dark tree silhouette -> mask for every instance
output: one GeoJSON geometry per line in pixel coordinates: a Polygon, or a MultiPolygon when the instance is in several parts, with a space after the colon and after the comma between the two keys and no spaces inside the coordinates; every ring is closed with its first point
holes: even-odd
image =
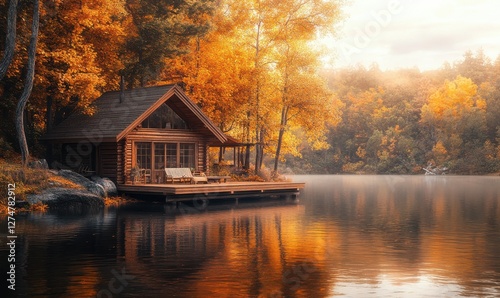
{"type": "Polygon", "coordinates": [[[15,122],[18,140],[20,147],[23,166],[27,165],[29,158],[29,152],[24,129],[24,111],[32,90],[35,70],[35,61],[39,27],[39,0],[33,0],[33,10],[32,33],[30,38],[30,42],[28,50],[28,61],[26,73],[26,78],[24,84],[24,88],[16,109],[15,122]]]}
{"type": "Polygon", "coordinates": [[[14,55],[16,36],[16,28],[17,12],[17,8],[18,0],[10,0],[9,4],[7,22],[7,30],[5,46],[4,55],[0,63],[0,80],[2,80],[6,73],[14,55]]]}

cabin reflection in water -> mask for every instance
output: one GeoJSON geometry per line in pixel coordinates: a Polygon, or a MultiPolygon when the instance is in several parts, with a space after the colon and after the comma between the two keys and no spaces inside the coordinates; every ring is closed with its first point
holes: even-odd
{"type": "MultiPolygon", "coordinates": [[[[219,297],[226,297],[237,294],[255,296],[263,293],[280,295],[285,292],[295,290],[298,285],[297,279],[298,275],[308,279],[310,285],[314,285],[314,279],[327,279],[326,272],[314,264],[325,254],[327,242],[319,238],[315,244],[304,240],[307,230],[298,219],[304,214],[304,206],[292,205],[245,210],[232,210],[230,216],[222,216],[219,212],[184,215],[170,218],[156,217],[145,217],[141,215],[118,218],[118,250],[123,252],[126,265],[138,278],[137,282],[150,290],[155,289],[160,290],[167,282],[169,290],[175,293],[182,293],[183,288],[189,287],[190,296],[205,297],[212,295],[219,297]]],[[[313,297],[325,296],[327,288],[301,288],[313,297]]]]}

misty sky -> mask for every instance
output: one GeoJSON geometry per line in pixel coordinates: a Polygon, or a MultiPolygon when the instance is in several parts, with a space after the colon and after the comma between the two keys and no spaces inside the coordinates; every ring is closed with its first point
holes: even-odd
{"type": "Polygon", "coordinates": [[[494,0],[363,0],[347,0],[344,8],[345,20],[337,25],[337,36],[325,40],[325,45],[335,56],[332,61],[335,68],[361,64],[367,67],[376,62],[381,69],[390,69],[405,68],[417,66],[421,70],[438,69],[447,61],[452,63],[462,58],[465,51],[470,50],[474,52],[482,48],[485,54],[494,61],[500,54],[500,1],[494,0]]]}

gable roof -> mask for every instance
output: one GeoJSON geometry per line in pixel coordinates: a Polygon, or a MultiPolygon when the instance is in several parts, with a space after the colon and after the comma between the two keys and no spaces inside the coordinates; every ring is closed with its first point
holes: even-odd
{"type": "Polygon", "coordinates": [[[178,85],[165,85],[152,87],[138,88],[124,91],[120,101],[120,91],[107,92],[93,102],[96,112],[91,116],[78,113],[74,113],[41,138],[45,140],[63,140],[67,142],[85,140],[93,142],[112,141],[116,142],[122,139],[165,102],[182,118],[189,123],[190,128],[208,135],[223,143],[227,141],[227,137],[201,110],[194,102],[190,100],[178,85]]]}

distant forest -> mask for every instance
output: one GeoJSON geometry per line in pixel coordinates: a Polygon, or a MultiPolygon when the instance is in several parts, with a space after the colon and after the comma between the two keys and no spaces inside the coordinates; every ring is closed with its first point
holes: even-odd
{"type": "Polygon", "coordinates": [[[429,165],[447,167],[450,173],[459,174],[476,174],[495,173],[500,171],[500,58],[493,62],[480,51],[476,53],[466,52],[461,60],[444,64],[441,69],[422,72],[417,69],[406,69],[391,71],[382,71],[375,65],[368,69],[362,67],[325,72],[330,87],[342,103],[342,121],[328,132],[327,142],[330,146],[327,150],[315,151],[305,148],[302,152],[302,158],[289,158],[286,163],[289,168],[302,173],[378,173],[413,174],[424,173],[422,167],[429,165]]]}
{"type": "MultiPolygon", "coordinates": [[[[471,174],[494,173],[500,171],[500,60],[490,61],[481,51],[464,53],[464,58],[438,70],[422,72],[417,69],[381,71],[378,67],[326,70],[321,67],[322,49],[314,47],[318,32],[326,32],[342,19],[340,9],[343,1],[209,0],[188,1],[184,0],[100,0],[92,1],[70,0],[60,1],[40,1],[40,19],[33,90],[24,111],[27,142],[34,156],[43,157],[45,148],[38,140],[43,133],[57,125],[71,113],[95,113],[92,101],[104,92],[119,89],[120,77],[124,78],[126,88],[176,83],[180,83],[188,94],[225,133],[253,146],[252,161],[255,171],[306,173],[423,173],[422,168],[430,163],[449,168],[450,173],[471,174]]],[[[23,90],[34,0],[0,0],[0,10],[5,12],[12,3],[17,4],[17,23],[10,27],[7,13],[0,16],[0,54],[5,62],[9,28],[16,28],[14,55],[5,75],[0,79],[0,155],[19,150],[14,123],[14,110],[23,90]]]]}

